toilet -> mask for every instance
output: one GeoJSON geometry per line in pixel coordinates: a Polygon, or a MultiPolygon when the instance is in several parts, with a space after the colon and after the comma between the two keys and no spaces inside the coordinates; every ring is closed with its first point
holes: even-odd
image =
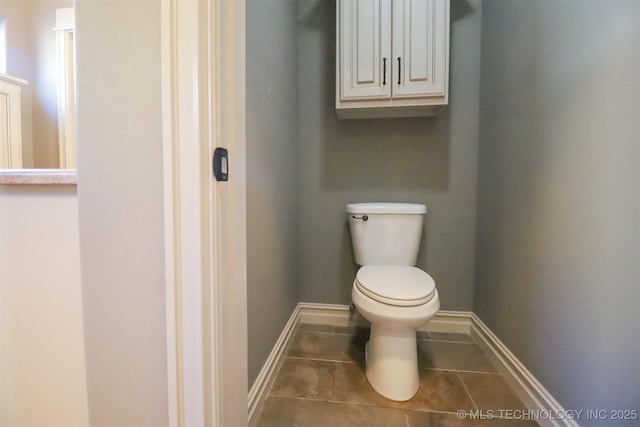
{"type": "Polygon", "coordinates": [[[424,271],[415,267],[423,228],[423,218],[427,211],[426,206],[421,203],[353,203],[346,206],[356,264],[361,266],[356,275],[352,290],[352,301],[362,316],[371,322],[370,337],[366,347],[366,376],[372,387],[380,394],[391,400],[402,401],[412,399],[419,387],[417,355],[416,330],[435,316],[440,306],[439,299],[434,280],[424,271]]]}

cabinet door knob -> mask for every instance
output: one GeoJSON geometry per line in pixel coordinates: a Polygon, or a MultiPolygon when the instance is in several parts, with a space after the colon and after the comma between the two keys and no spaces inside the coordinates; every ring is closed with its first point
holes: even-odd
{"type": "Polygon", "coordinates": [[[385,85],[386,85],[386,63],[387,57],[383,58],[383,79],[382,84],[385,85]]]}
{"type": "Polygon", "coordinates": [[[400,85],[401,83],[401,57],[399,57],[397,58],[398,64],[398,80],[397,84],[400,85]]]}

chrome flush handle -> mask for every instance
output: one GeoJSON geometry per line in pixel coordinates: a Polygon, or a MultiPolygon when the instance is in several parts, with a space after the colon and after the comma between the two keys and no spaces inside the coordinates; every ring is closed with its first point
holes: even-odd
{"type": "Polygon", "coordinates": [[[365,215],[358,217],[354,215],[352,215],[352,218],[355,219],[360,219],[366,222],[367,220],[368,222],[368,217],[369,216],[365,215]]]}

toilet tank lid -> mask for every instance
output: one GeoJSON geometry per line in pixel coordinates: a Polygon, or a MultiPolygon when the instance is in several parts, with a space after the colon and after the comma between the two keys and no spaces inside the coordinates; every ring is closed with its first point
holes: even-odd
{"type": "Polygon", "coordinates": [[[370,202],[366,203],[356,203],[348,204],[346,209],[347,213],[354,214],[423,214],[427,212],[427,208],[424,204],[410,203],[380,202],[370,202]]]}

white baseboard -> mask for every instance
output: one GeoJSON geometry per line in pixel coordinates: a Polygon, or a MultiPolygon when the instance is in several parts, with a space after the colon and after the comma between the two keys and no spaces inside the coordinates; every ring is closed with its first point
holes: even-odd
{"type": "Polygon", "coordinates": [[[352,313],[347,305],[322,304],[310,303],[299,303],[298,306],[300,313],[299,319],[300,323],[329,325],[336,326],[368,326],[369,322],[356,312],[352,313]]]}
{"type": "Polygon", "coordinates": [[[559,427],[563,426],[572,427],[580,427],[576,421],[569,419],[543,419],[548,418],[556,418],[555,414],[566,414],[567,412],[540,383],[533,375],[502,342],[475,314],[471,312],[471,334],[485,352],[500,369],[505,379],[523,402],[529,409],[541,411],[542,417],[536,417],[541,427],[559,427]]]}
{"type": "MultiPolygon", "coordinates": [[[[474,313],[462,311],[448,311],[442,310],[420,331],[464,333],[472,335],[480,347],[499,369],[506,380],[528,409],[546,414],[562,414],[566,412],[563,408],[511,352],[474,313]]],[[[369,322],[358,314],[350,311],[349,306],[307,303],[298,303],[284,329],[249,392],[249,419],[253,415],[254,411],[263,400],[276,375],[296,325],[300,323],[320,324],[338,326],[368,326],[369,322]]],[[[575,421],[567,419],[542,419],[538,421],[542,427],[579,427],[575,421]]]]}
{"type": "Polygon", "coordinates": [[[445,332],[470,334],[471,328],[471,312],[457,311],[450,311],[440,310],[433,319],[432,319],[423,327],[419,328],[420,331],[445,332]]]}
{"type": "Polygon", "coordinates": [[[262,402],[266,396],[265,395],[274,380],[287,348],[296,326],[299,323],[300,307],[298,303],[268,357],[249,391],[248,398],[248,415],[250,420],[256,409],[262,402]]]}
{"type": "MultiPolygon", "coordinates": [[[[333,325],[334,326],[369,326],[370,322],[365,319],[357,312],[351,313],[348,305],[317,304],[313,303],[299,303],[298,306],[300,314],[299,318],[301,323],[333,325]]],[[[439,311],[434,318],[426,325],[418,330],[424,331],[445,332],[470,333],[471,317],[471,312],[451,311],[439,311]]]]}

